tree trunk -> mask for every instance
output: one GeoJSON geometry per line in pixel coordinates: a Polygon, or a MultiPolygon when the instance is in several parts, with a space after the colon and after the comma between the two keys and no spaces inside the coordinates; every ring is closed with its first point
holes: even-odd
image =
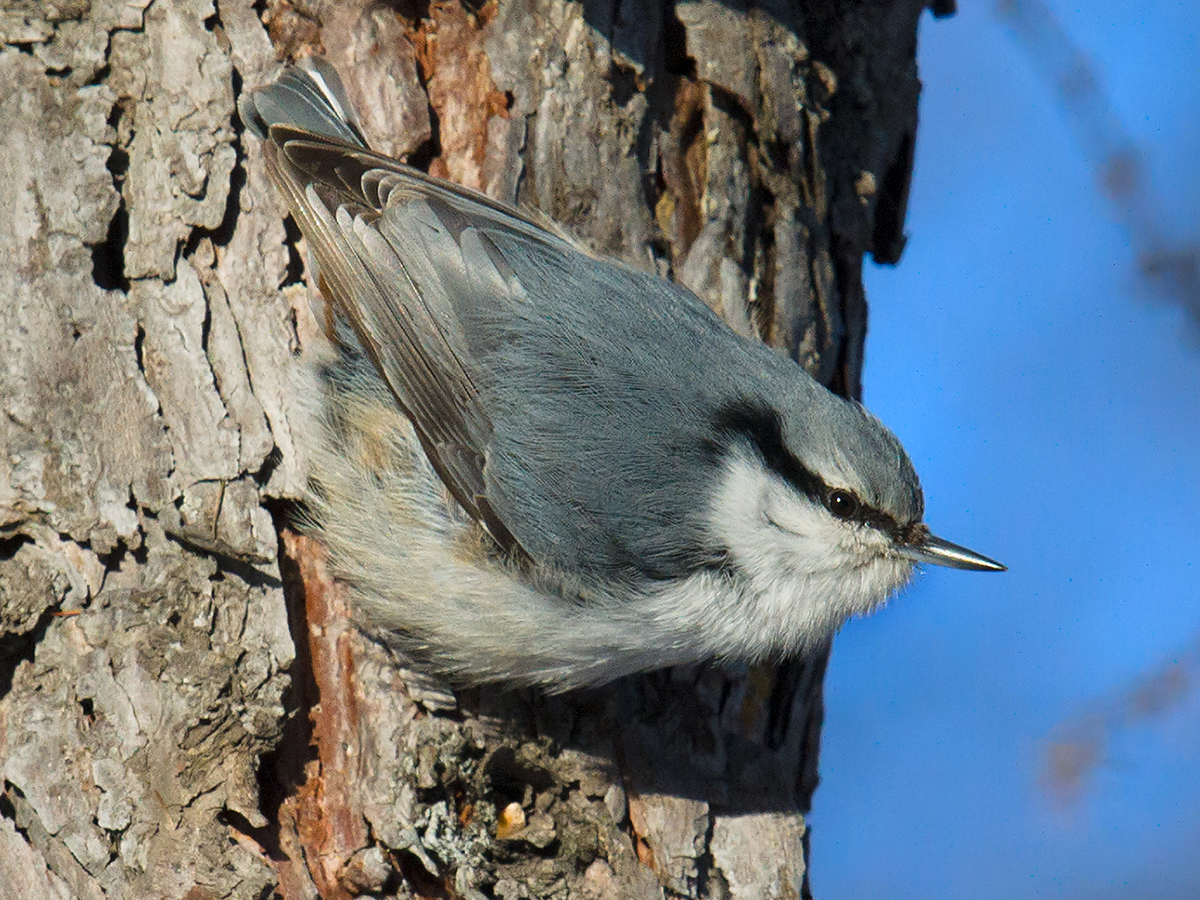
{"type": "Polygon", "coordinates": [[[300,240],[271,194],[259,151],[235,115],[237,92],[267,80],[277,58],[322,51],[341,71],[374,145],[499,198],[539,208],[597,251],[680,280],[722,313],[736,330],[766,339],[844,395],[858,396],[866,316],[862,254],[893,262],[900,253],[916,116],[915,31],[924,0],[780,2],[503,0],[375,3],[366,0],[3,0],[0,4],[2,145],[0,157],[0,442],[0,896],[24,898],[337,898],[362,893],[400,897],[806,897],[806,813],[816,782],[824,655],[776,668],[680,668],[558,698],[488,687],[449,695],[431,688],[351,627],[341,591],[323,574],[321,548],[287,528],[305,469],[293,446],[284,364],[310,328],[300,240]]]}

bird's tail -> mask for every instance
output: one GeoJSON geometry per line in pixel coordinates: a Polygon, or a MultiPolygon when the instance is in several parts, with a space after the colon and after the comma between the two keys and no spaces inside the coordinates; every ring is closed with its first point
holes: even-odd
{"type": "Polygon", "coordinates": [[[330,138],[358,148],[369,149],[353,107],[349,101],[342,83],[334,67],[321,58],[309,58],[296,65],[287,67],[275,82],[244,94],[239,101],[239,113],[246,126],[260,138],[269,139],[271,128],[277,126],[330,138]]]}

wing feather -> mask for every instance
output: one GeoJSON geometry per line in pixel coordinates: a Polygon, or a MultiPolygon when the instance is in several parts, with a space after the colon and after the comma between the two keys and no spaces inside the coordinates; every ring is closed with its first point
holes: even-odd
{"type": "Polygon", "coordinates": [[[414,425],[429,459],[457,501],[505,547],[517,549],[517,541],[488,501],[484,469],[493,428],[477,388],[477,366],[455,311],[455,303],[494,304],[499,293],[521,290],[496,253],[489,252],[476,227],[509,231],[535,241],[569,247],[565,240],[524,215],[470,190],[438,181],[374,152],[290,126],[272,125],[269,170],[316,256],[321,290],[350,325],[366,353],[414,425]]]}

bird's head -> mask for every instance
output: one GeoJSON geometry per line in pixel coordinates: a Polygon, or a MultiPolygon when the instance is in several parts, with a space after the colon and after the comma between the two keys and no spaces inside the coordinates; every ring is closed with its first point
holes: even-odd
{"type": "Polygon", "coordinates": [[[710,510],[710,534],[724,546],[731,569],[745,582],[751,602],[766,604],[763,621],[776,617],[781,629],[795,634],[780,637],[781,646],[801,635],[810,644],[814,634],[831,633],[849,617],[869,613],[909,579],[917,562],[981,571],[1002,571],[1005,566],[933,535],[923,521],[924,503],[919,478],[897,437],[864,408],[825,392],[806,396],[804,408],[789,416],[788,409],[741,403],[726,408],[716,426],[720,435],[719,474],[710,510]]]}

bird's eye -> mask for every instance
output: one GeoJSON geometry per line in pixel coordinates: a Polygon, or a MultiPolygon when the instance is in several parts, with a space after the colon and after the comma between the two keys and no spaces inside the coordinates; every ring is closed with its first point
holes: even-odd
{"type": "Polygon", "coordinates": [[[828,509],[835,516],[841,519],[849,519],[856,515],[860,508],[860,502],[854,494],[846,490],[836,489],[829,492],[826,504],[828,509]]]}

